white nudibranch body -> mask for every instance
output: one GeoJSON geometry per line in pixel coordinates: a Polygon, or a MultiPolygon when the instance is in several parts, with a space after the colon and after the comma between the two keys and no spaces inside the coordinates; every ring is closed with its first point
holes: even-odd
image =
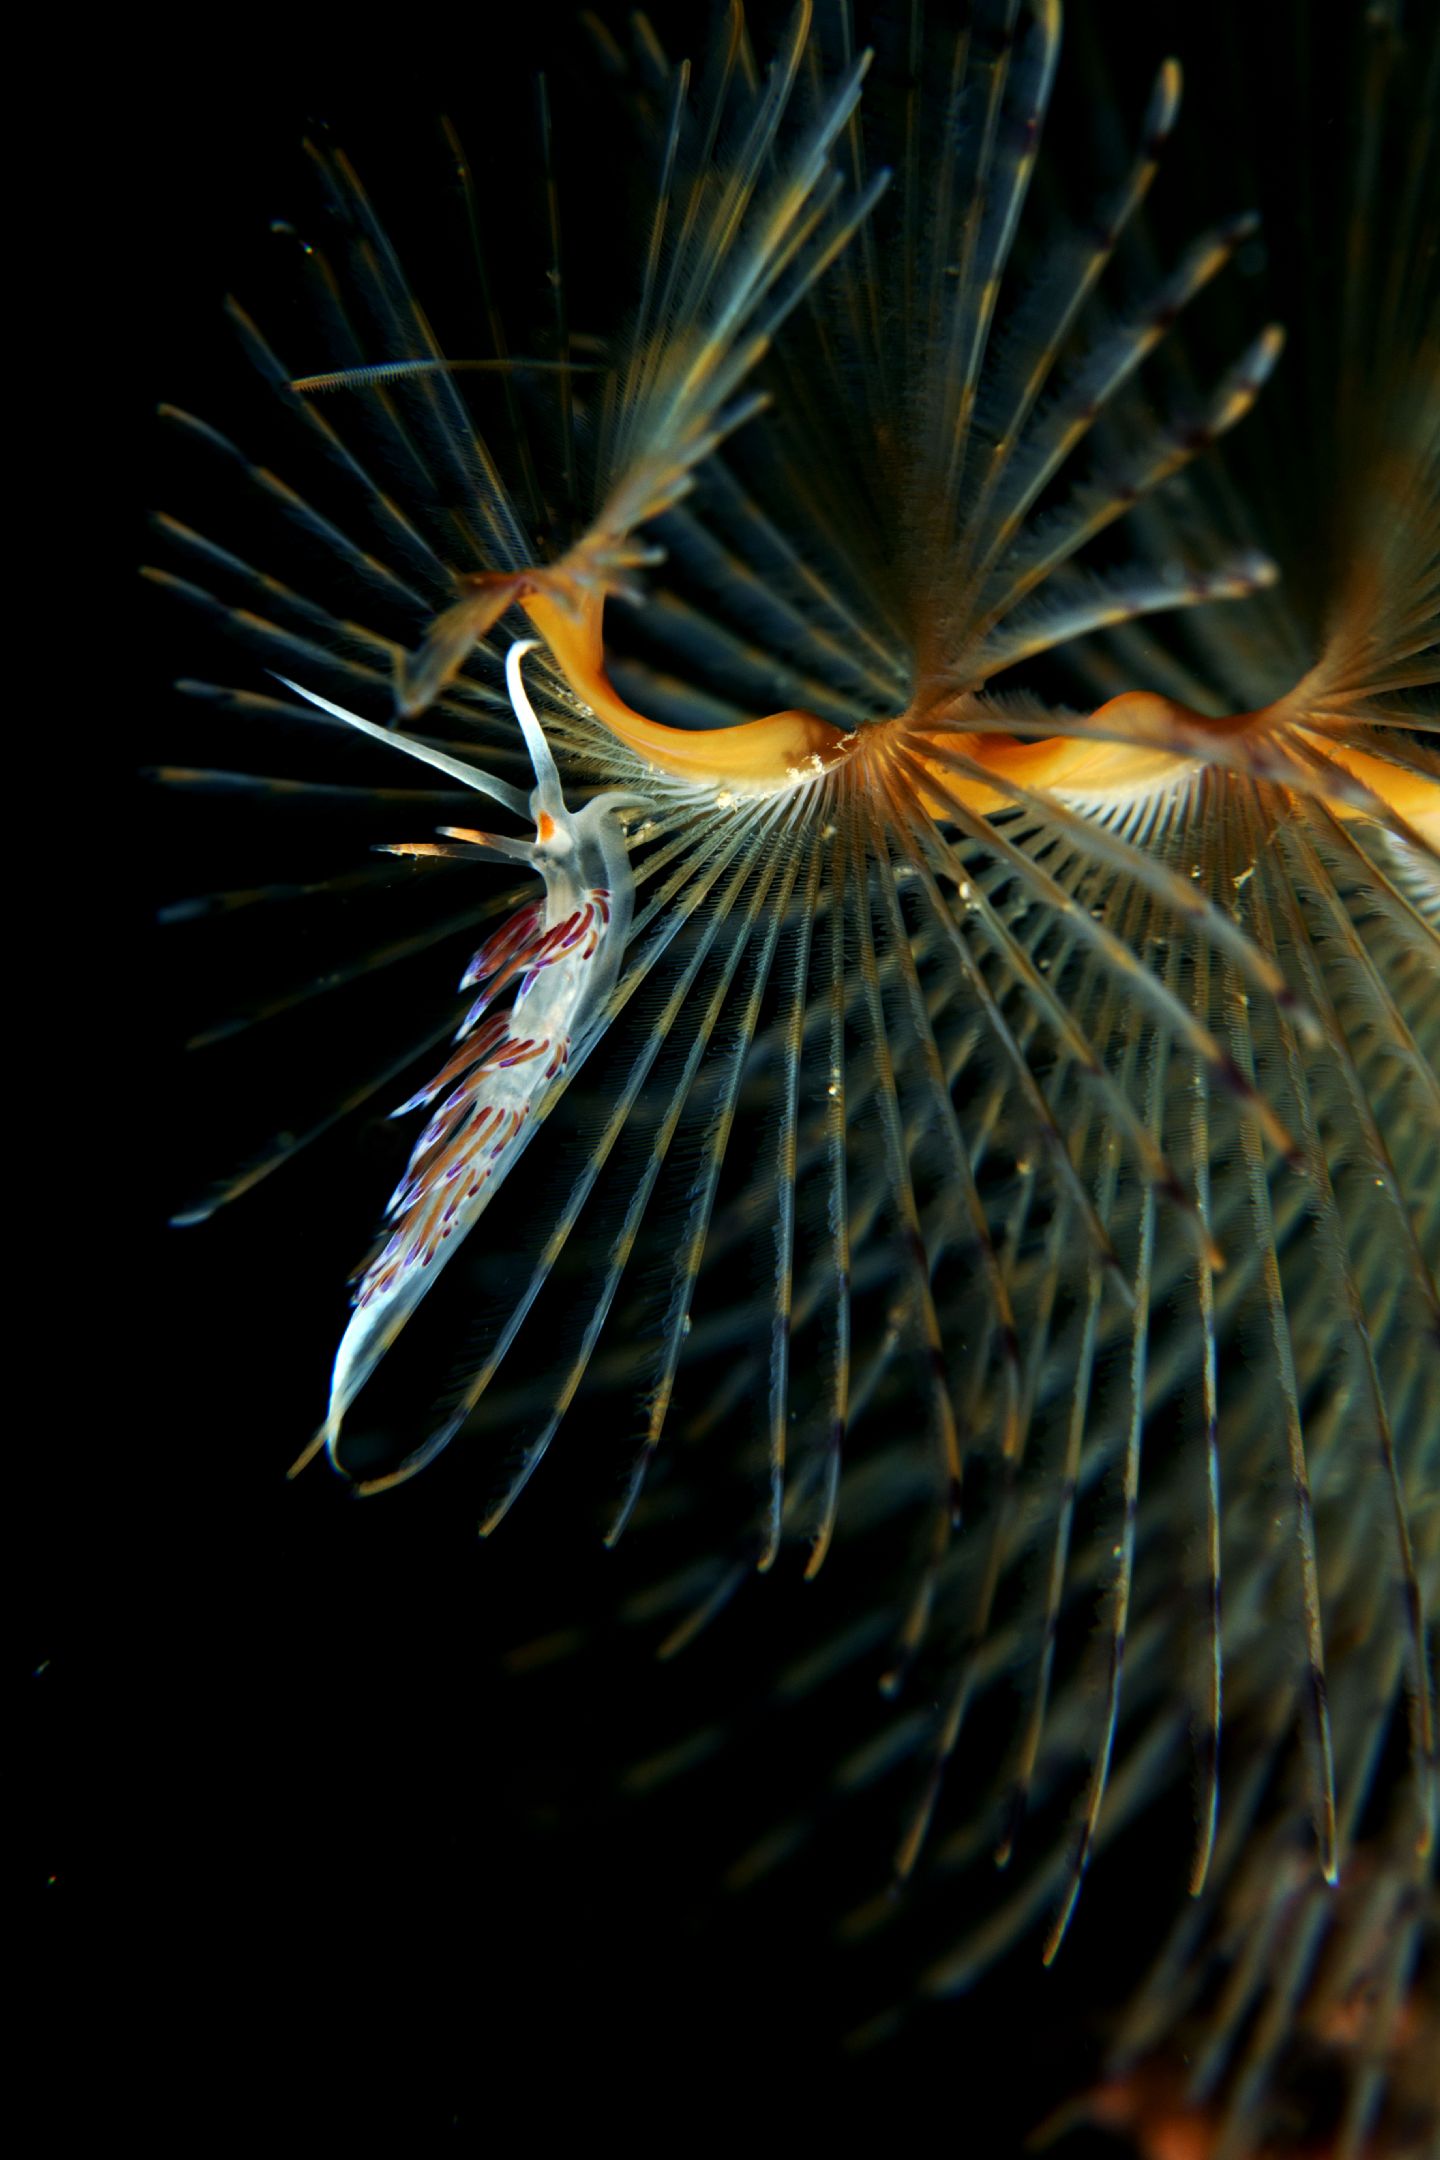
{"type": "MultiPolygon", "coordinates": [[[[343,1420],[363,1385],[518,1159],[572,1060],[603,1027],[631,922],[633,886],[620,810],[637,804],[634,795],[608,792],[572,813],[564,802],[555,762],[521,679],[520,662],[536,642],[512,643],[506,659],[507,685],[537,782],[527,802],[537,833],[532,841],[446,828],[448,838],[472,845],[477,859],[500,857],[530,865],[542,878],[544,891],[514,915],[475,953],[459,987],[480,989],[455,1036],[456,1048],[442,1070],[393,1114],[436,1105],[385,1213],[392,1232],[357,1281],[353,1313],[336,1353],[326,1419],[318,1435],[335,1465],[343,1420]],[[503,992],[518,982],[508,1006],[494,1009],[503,992]]],[[[292,683],[286,685],[329,714],[444,770],[513,809],[524,809],[526,799],[505,783],[393,730],[376,726],[292,683]]],[[[398,1476],[421,1466],[411,1457],[398,1476]]]]}

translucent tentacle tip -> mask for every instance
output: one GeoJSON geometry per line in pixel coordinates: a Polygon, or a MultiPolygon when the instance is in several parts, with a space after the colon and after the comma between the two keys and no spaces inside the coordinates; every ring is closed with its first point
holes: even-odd
{"type": "Polygon", "coordinates": [[[607,814],[628,808],[651,809],[651,799],[627,790],[611,790],[591,799],[579,812],[571,813],[565,803],[558,772],[547,738],[524,685],[521,662],[531,653],[541,649],[540,639],[518,640],[508,648],[505,663],[507,690],[529,753],[536,783],[528,804],[537,829],[532,852],[538,868],[542,860],[557,861],[569,856],[607,814]]]}

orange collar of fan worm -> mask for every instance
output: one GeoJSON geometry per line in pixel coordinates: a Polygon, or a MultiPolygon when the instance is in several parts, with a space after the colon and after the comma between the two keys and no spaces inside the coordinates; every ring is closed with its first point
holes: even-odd
{"type": "MultiPolygon", "coordinates": [[[[850,756],[862,739],[802,710],[788,710],[716,730],[685,730],[648,719],[621,699],[606,674],[601,629],[604,595],[592,592],[575,602],[551,588],[532,591],[520,602],[573,690],[610,732],[649,766],[677,779],[750,793],[766,793],[815,775],[850,756]]],[[[1154,741],[1168,715],[1185,731],[1244,732],[1281,716],[1281,707],[1216,720],[1152,693],[1138,692],[1111,699],[1094,717],[1122,726],[1130,713],[1145,721],[1143,743],[1060,735],[1031,742],[996,732],[945,732],[944,745],[995,775],[996,787],[926,756],[926,745],[942,738],[909,718],[906,745],[915,761],[944,780],[944,793],[927,806],[943,816],[947,797],[984,816],[1012,806],[1014,798],[1004,783],[1116,803],[1179,784],[1196,769],[1196,760],[1154,741]]],[[[1301,727],[1304,746],[1353,776],[1433,846],[1440,847],[1440,783],[1301,727]]],[[[1331,806],[1340,817],[1362,817],[1366,812],[1338,796],[1331,806]]]]}

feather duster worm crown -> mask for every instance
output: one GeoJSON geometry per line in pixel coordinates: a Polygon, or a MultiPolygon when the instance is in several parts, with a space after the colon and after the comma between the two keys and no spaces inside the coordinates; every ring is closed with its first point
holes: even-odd
{"type": "MultiPolygon", "coordinates": [[[[1435,1496],[1440,1476],[1440,771],[1434,753],[1440,494],[1435,197],[1427,147],[1394,193],[1383,138],[1405,48],[1391,16],[1371,26],[1338,326],[1298,396],[1330,400],[1331,532],[1311,531],[1308,573],[1258,548],[1226,494],[1224,452],[1281,358],[1281,328],[1252,321],[1212,377],[1193,378],[1184,336],[1256,226],[1236,215],[1157,263],[1145,209],[1181,103],[1179,66],[1162,65],[1110,189],[1085,216],[1041,217],[1036,174],[1062,43],[1059,6],[1044,0],[882,34],[871,81],[849,15],[797,13],[763,68],[733,10],[694,77],[641,25],[631,58],[599,33],[654,175],[621,331],[601,342],[575,326],[557,277],[553,319],[521,350],[478,269],[480,344],[443,347],[352,167],[318,147],[326,232],[303,253],[317,330],[298,371],[238,307],[235,326],[286,411],[303,485],[178,412],[186,437],[266,499],[300,543],[292,581],[167,518],[185,567],[154,573],[240,637],[247,687],[199,694],[263,728],[313,722],[392,818],[403,780],[413,825],[343,875],[404,925],[210,1031],[214,1040],[464,944],[463,1008],[436,1000],[186,1217],[240,1196],[305,1142],[398,1092],[410,1152],[356,1286],[315,1443],[365,1493],[396,1486],[449,1447],[503,1470],[482,1514],[486,1532],[576,1431],[617,1442],[609,1537],[643,1509],[647,1479],[732,1479],[713,1515],[712,1560],[675,1587],[671,1650],[794,1543],[806,1572],[851,1567],[855,1624],[813,1650],[833,1673],[883,1644],[881,1722],[856,1782],[899,1781],[894,1870],[908,1879],[934,1830],[932,1910],[965,1915],[919,1992],[954,1991],[1037,1919],[1055,1956],[1093,1857],[1163,1782],[1189,1731],[1199,1800],[1187,1914],[1156,1999],[1181,1998],[1206,1917],[1257,1899],[1255,1969],[1222,2016],[1196,2092],[1228,2091],[1228,2150],[1245,2150],[1330,1915],[1354,1937],[1398,1898],[1343,2131],[1357,2152],[1379,2116],[1382,2061],[1433,1909],[1435,1496]],[[947,1833],[946,1773],[980,1707],[1010,1696],[1009,1738],[947,1833]],[[1377,1748],[1396,1705],[1410,1735],[1379,1843],[1356,1853],[1377,1748]],[[1310,1824],[1282,1920],[1270,1849],[1310,1824]],[[1372,269],[1362,241],[1382,198],[1391,208],[1386,262],[1372,269]],[[977,1892],[969,1859],[988,1846],[1008,1867],[977,1892]],[[1227,2050],[1248,2017],[1255,2031],[1228,2088],[1227,2050]]],[[[486,208],[452,129],[459,193],[483,246],[486,208]]],[[[1157,2037],[1137,2012],[1127,2062],[1157,2037]]]]}

